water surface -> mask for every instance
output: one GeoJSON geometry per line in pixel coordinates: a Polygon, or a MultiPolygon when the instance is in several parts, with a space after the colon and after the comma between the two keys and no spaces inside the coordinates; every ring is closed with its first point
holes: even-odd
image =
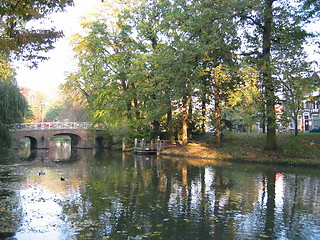
{"type": "Polygon", "coordinates": [[[320,174],[318,169],[302,168],[288,168],[259,165],[236,164],[220,162],[166,158],[159,156],[143,156],[118,152],[97,152],[90,150],[71,150],[67,145],[47,151],[32,151],[27,158],[20,152],[13,161],[5,161],[0,164],[0,239],[11,239],[149,239],[300,239],[320,239],[320,174]]]}

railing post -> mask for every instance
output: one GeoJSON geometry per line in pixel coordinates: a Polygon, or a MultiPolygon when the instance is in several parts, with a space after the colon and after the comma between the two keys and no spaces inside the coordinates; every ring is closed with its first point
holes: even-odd
{"type": "Polygon", "coordinates": [[[157,141],[157,155],[160,155],[161,147],[161,143],[160,136],[158,136],[157,141]]]}
{"type": "Polygon", "coordinates": [[[125,152],[126,150],[125,142],[125,138],[123,138],[122,141],[122,151],[125,152]]]}

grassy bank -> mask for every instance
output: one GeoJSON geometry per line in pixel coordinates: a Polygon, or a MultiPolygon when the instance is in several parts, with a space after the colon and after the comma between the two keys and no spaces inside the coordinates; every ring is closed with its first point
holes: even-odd
{"type": "Polygon", "coordinates": [[[275,151],[268,151],[264,150],[266,135],[258,133],[229,133],[224,136],[223,144],[223,148],[217,148],[212,137],[206,136],[185,146],[179,146],[163,151],[163,155],[192,158],[232,161],[237,161],[276,164],[281,164],[299,166],[313,166],[320,167],[320,133],[300,133],[297,137],[289,133],[283,133],[277,134],[278,149],[275,151]]]}

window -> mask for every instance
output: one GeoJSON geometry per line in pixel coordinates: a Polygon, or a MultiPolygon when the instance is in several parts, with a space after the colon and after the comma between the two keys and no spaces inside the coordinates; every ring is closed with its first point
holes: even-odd
{"type": "Polygon", "coordinates": [[[318,128],[319,126],[319,115],[317,114],[318,115],[313,115],[313,126],[314,128],[318,128]]]}

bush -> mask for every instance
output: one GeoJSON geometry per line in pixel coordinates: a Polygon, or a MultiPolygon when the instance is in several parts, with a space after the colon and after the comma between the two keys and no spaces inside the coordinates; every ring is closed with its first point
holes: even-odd
{"type": "Polygon", "coordinates": [[[108,148],[120,149],[122,145],[122,142],[123,138],[127,139],[131,139],[132,133],[131,129],[124,125],[113,126],[109,125],[105,131],[104,129],[103,138],[103,144],[108,148]]]}

